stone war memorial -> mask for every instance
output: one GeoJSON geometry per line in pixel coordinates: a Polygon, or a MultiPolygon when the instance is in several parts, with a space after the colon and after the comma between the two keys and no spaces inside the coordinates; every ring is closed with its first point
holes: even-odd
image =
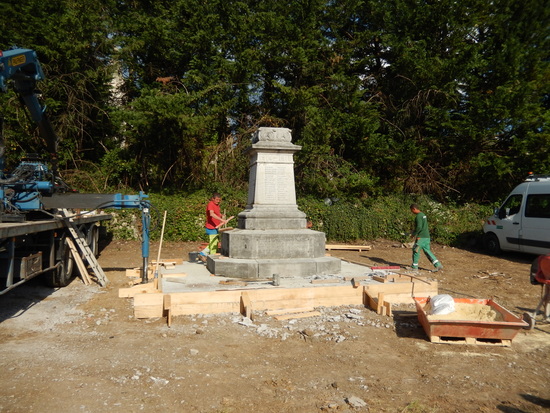
{"type": "Polygon", "coordinates": [[[275,274],[282,276],[307,276],[340,273],[342,263],[339,259],[325,255],[325,233],[308,229],[306,215],[298,209],[296,201],[293,155],[302,148],[292,143],[291,129],[284,128],[260,127],[253,136],[251,146],[248,150],[250,164],[248,198],[245,210],[238,214],[237,228],[221,233],[221,255],[208,256],[207,267],[212,274],[240,278],[271,278],[275,274]]]}

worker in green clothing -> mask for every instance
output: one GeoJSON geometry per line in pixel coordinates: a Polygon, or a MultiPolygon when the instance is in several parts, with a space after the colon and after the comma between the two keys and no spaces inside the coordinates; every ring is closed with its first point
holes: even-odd
{"type": "Polygon", "coordinates": [[[420,252],[423,251],[435,268],[432,272],[437,272],[443,269],[443,266],[436,257],[430,250],[430,237],[426,215],[422,212],[417,204],[412,204],[410,207],[411,212],[416,215],[415,220],[415,228],[412,234],[411,234],[415,241],[412,250],[412,262],[411,270],[418,270],[418,264],[420,257],[420,252]]]}

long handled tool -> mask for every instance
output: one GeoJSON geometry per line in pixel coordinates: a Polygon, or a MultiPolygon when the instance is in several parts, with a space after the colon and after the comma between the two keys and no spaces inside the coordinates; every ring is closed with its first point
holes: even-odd
{"type": "Polygon", "coordinates": [[[157,279],[158,277],[158,271],[160,259],[164,233],[165,225],[166,221],[167,211],[164,211],[163,225],[162,225],[160,242],[159,247],[155,270],[154,278],[157,279]]]}

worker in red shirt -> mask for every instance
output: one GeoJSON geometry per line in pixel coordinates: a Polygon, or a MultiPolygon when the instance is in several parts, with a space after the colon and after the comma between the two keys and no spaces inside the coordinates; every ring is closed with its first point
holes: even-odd
{"type": "Polygon", "coordinates": [[[209,243],[207,247],[199,253],[199,259],[205,263],[209,254],[216,254],[218,249],[219,235],[218,228],[230,221],[226,219],[225,215],[221,214],[220,207],[220,203],[222,199],[220,194],[214,191],[206,208],[206,220],[205,231],[209,238],[209,243]]]}

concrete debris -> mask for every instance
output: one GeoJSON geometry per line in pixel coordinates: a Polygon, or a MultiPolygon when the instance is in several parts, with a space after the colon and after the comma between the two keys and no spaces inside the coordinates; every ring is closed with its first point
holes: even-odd
{"type": "Polygon", "coordinates": [[[350,397],[345,399],[345,400],[347,404],[354,408],[363,408],[368,406],[368,404],[363,400],[358,397],[354,396],[350,397]]]}
{"type": "Polygon", "coordinates": [[[243,325],[249,327],[256,327],[256,326],[253,322],[249,317],[242,317],[242,319],[238,321],[238,324],[243,325]]]}
{"type": "Polygon", "coordinates": [[[354,319],[359,320],[363,318],[363,317],[357,314],[353,313],[349,312],[351,313],[346,313],[345,316],[350,319],[354,319]]]}
{"type": "Polygon", "coordinates": [[[170,381],[162,378],[158,378],[151,376],[150,379],[154,384],[163,385],[167,385],[169,382],[170,381]]]}
{"type": "Polygon", "coordinates": [[[246,328],[260,336],[274,339],[285,340],[293,336],[307,341],[312,340],[328,341],[338,343],[348,340],[352,340],[357,338],[353,333],[353,329],[359,327],[393,329],[419,325],[412,322],[410,318],[402,322],[388,322],[387,317],[379,316],[368,309],[343,306],[341,307],[322,307],[317,310],[322,314],[314,318],[291,319],[279,322],[261,312],[254,314],[255,323],[250,318],[239,315],[231,318],[232,322],[246,328]]]}

